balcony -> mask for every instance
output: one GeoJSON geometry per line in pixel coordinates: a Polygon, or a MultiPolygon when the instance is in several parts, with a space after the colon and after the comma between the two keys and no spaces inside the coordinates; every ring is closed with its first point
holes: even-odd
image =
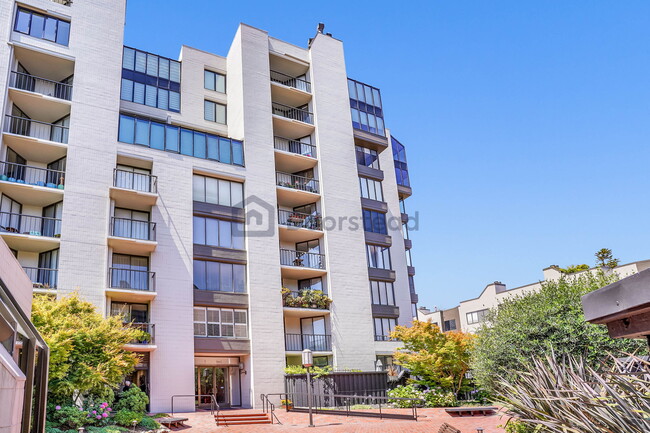
{"type": "Polygon", "coordinates": [[[70,103],[72,95],[72,85],[20,72],[12,71],[9,84],[9,95],[13,102],[27,112],[31,118],[48,119],[46,118],[60,119],[70,114],[70,103]]]}
{"type": "Polygon", "coordinates": [[[58,269],[41,268],[33,267],[22,267],[32,282],[33,284],[34,291],[38,293],[54,293],[57,287],[58,269]]]}
{"type": "Polygon", "coordinates": [[[277,71],[271,70],[270,72],[272,100],[290,106],[302,106],[307,104],[311,99],[311,83],[303,79],[277,71]]]}
{"type": "Polygon", "coordinates": [[[4,131],[4,142],[14,150],[28,160],[32,161],[45,162],[56,160],[66,155],[68,136],[68,127],[57,124],[44,122],[12,115],[5,115],[4,131]]]}
{"type": "Polygon", "coordinates": [[[156,238],[156,223],[146,221],[112,217],[111,219],[110,234],[108,238],[108,245],[113,248],[114,252],[136,255],[146,255],[154,251],[157,245],[156,238]]]}
{"type": "Polygon", "coordinates": [[[105,293],[115,301],[134,302],[145,302],[154,299],[156,295],[155,288],[155,273],[147,270],[139,270],[111,267],[109,270],[109,283],[105,293]]]}
{"type": "Polygon", "coordinates": [[[325,255],[323,254],[285,249],[280,248],[280,260],[282,268],[282,278],[301,279],[314,277],[322,275],[326,273],[325,268],[325,255]]]}
{"type": "Polygon", "coordinates": [[[295,243],[310,240],[322,236],[321,217],[319,214],[310,214],[280,209],[278,211],[278,220],[280,232],[280,240],[295,243]]]}
{"type": "Polygon", "coordinates": [[[331,352],[331,335],[327,334],[285,334],[285,350],[289,352],[301,352],[306,349],[309,349],[314,352],[331,352]]]}
{"type": "Polygon", "coordinates": [[[63,197],[64,180],[65,172],[61,171],[26,165],[7,162],[0,162],[0,191],[11,197],[20,198],[22,205],[30,205],[42,207],[61,201],[63,197]]]}
{"type": "Polygon", "coordinates": [[[391,340],[390,336],[384,335],[375,335],[375,341],[391,341],[391,340]]]}
{"type": "Polygon", "coordinates": [[[290,207],[294,207],[306,204],[313,203],[319,199],[319,181],[316,179],[278,171],[276,174],[276,184],[278,187],[278,204],[290,207]]]}
{"type": "Polygon", "coordinates": [[[309,317],[314,315],[316,309],[320,313],[325,314],[329,314],[329,310],[332,300],[326,294],[319,290],[309,290],[293,291],[283,286],[282,293],[284,311],[286,316],[303,317],[309,317]]]}
{"type": "Polygon", "coordinates": [[[125,325],[142,331],[142,335],[124,346],[125,349],[136,352],[150,352],[156,349],[155,340],[155,325],[151,323],[144,323],[133,322],[125,324],[125,325]]]}
{"type": "Polygon", "coordinates": [[[277,136],[274,139],[275,157],[276,169],[282,172],[289,172],[289,173],[307,170],[316,166],[317,162],[316,146],[308,143],[303,143],[299,141],[277,136]]]}
{"type": "Polygon", "coordinates": [[[5,212],[0,212],[0,234],[10,248],[18,251],[37,252],[47,251],[53,249],[58,248],[60,242],[61,224],[61,219],[5,212]]]}
{"type": "Polygon", "coordinates": [[[110,189],[110,197],[121,207],[139,210],[148,210],[156,204],[158,196],[157,191],[157,177],[149,174],[132,172],[115,168],[113,178],[113,185],[110,189]]]}
{"type": "Polygon", "coordinates": [[[276,102],[272,102],[272,109],[274,130],[278,136],[291,137],[298,137],[310,135],[314,129],[314,121],[313,114],[307,110],[291,106],[276,102]]]}

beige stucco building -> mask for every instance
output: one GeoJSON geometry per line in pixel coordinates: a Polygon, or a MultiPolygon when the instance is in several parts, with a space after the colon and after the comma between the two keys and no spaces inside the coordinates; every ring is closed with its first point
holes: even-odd
{"type": "Polygon", "coordinates": [[[259,394],[284,392],[283,367],[297,361],[303,348],[313,349],[318,364],[368,370],[398,345],[386,338],[394,326],[412,321],[416,300],[404,202],[411,194],[404,146],[387,130],[379,89],[348,78],[342,42],[319,30],[304,48],[275,39],[262,30],[241,24],[227,53],[222,56],[183,46],[175,60],[124,45],[125,2],[25,0],[1,2],[0,15],[5,41],[0,46],[0,85],[4,112],[0,168],[0,232],[39,292],[59,297],[76,290],[106,314],[118,314],[149,333],[149,337],[128,346],[142,358],[130,380],[150,394],[152,412],[169,410],[173,395],[200,395],[175,400],[176,411],[210,403],[211,394],[223,405],[250,407],[259,403],[259,394]],[[323,303],[319,290],[333,302],[323,303]]]}

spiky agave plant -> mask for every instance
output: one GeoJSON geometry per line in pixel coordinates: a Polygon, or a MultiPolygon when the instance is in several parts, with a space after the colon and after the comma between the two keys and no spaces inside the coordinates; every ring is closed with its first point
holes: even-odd
{"type": "Polygon", "coordinates": [[[570,357],[558,361],[551,355],[543,359],[534,358],[514,379],[499,378],[497,386],[497,400],[505,406],[509,413],[538,432],[561,433],[650,433],[650,364],[642,359],[634,356],[628,357],[626,361],[617,360],[612,357],[608,367],[597,370],[587,365],[583,359],[570,357]]]}

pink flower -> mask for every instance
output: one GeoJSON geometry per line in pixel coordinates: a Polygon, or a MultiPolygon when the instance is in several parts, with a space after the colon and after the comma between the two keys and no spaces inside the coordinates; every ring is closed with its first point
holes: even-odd
{"type": "Polygon", "coordinates": [[[99,415],[98,414],[96,418],[99,420],[103,419],[101,418],[103,417],[99,415]]]}
{"type": "Polygon", "coordinates": [[[112,411],[112,410],[110,407],[106,409],[108,412],[112,411]]]}
{"type": "Polygon", "coordinates": [[[108,418],[108,412],[107,414],[106,412],[102,414],[102,417],[106,418],[107,416],[108,418]]]}
{"type": "Polygon", "coordinates": [[[59,405],[58,404],[55,408],[56,411],[61,410],[61,406],[59,405]]]}
{"type": "Polygon", "coordinates": [[[97,411],[95,410],[92,411],[93,414],[97,414],[97,411]]]}

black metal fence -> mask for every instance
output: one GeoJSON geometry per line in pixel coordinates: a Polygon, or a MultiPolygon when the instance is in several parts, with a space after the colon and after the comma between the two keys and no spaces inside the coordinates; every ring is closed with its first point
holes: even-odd
{"type": "Polygon", "coordinates": [[[280,248],[280,253],[281,265],[289,266],[306,267],[316,269],[325,269],[325,258],[324,254],[314,253],[284,249],[280,248]]]}
{"type": "Polygon", "coordinates": [[[289,75],[284,74],[280,72],[271,70],[270,75],[271,81],[309,93],[311,92],[311,83],[303,79],[293,77],[289,75]]]}
{"type": "Polygon", "coordinates": [[[278,223],[285,226],[310,229],[315,230],[321,230],[321,219],[320,215],[303,213],[294,211],[290,211],[279,209],[278,212],[278,223]]]}
{"type": "Polygon", "coordinates": [[[285,334],[285,349],[288,351],[301,351],[307,349],[314,351],[331,351],[331,335],[327,334],[285,334]]]}
{"type": "Polygon", "coordinates": [[[156,240],[156,223],[153,222],[123,218],[111,217],[111,236],[135,239],[154,241],[156,240]]]}
{"type": "Polygon", "coordinates": [[[16,71],[11,71],[11,82],[10,86],[15,88],[45,95],[60,99],[71,100],[72,90],[72,85],[51,80],[16,71]]]}
{"type": "Polygon", "coordinates": [[[274,148],[280,150],[296,154],[316,158],[316,147],[311,144],[276,136],[274,139],[274,148]]]}
{"type": "Polygon", "coordinates": [[[272,113],[276,115],[294,120],[297,120],[305,123],[312,124],[314,123],[313,117],[312,113],[306,110],[300,108],[292,107],[280,103],[272,102],[272,113]]]}
{"type": "Polygon", "coordinates": [[[309,192],[315,193],[319,193],[319,181],[315,179],[288,173],[276,172],[276,185],[309,192]]]}
{"type": "Polygon", "coordinates": [[[5,181],[46,187],[63,189],[65,173],[64,171],[55,170],[21,164],[6,162],[0,162],[0,180],[5,181]]]}
{"type": "MultiPolygon", "coordinates": [[[[311,378],[313,395],[319,398],[318,404],[323,407],[336,407],[343,406],[347,403],[336,395],[386,397],[388,388],[388,376],[386,371],[380,372],[333,372],[324,376],[311,378]]],[[[285,389],[288,394],[295,396],[292,402],[295,407],[307,407],[307,374],[294,374],[285,376],[285,389]]]]}

